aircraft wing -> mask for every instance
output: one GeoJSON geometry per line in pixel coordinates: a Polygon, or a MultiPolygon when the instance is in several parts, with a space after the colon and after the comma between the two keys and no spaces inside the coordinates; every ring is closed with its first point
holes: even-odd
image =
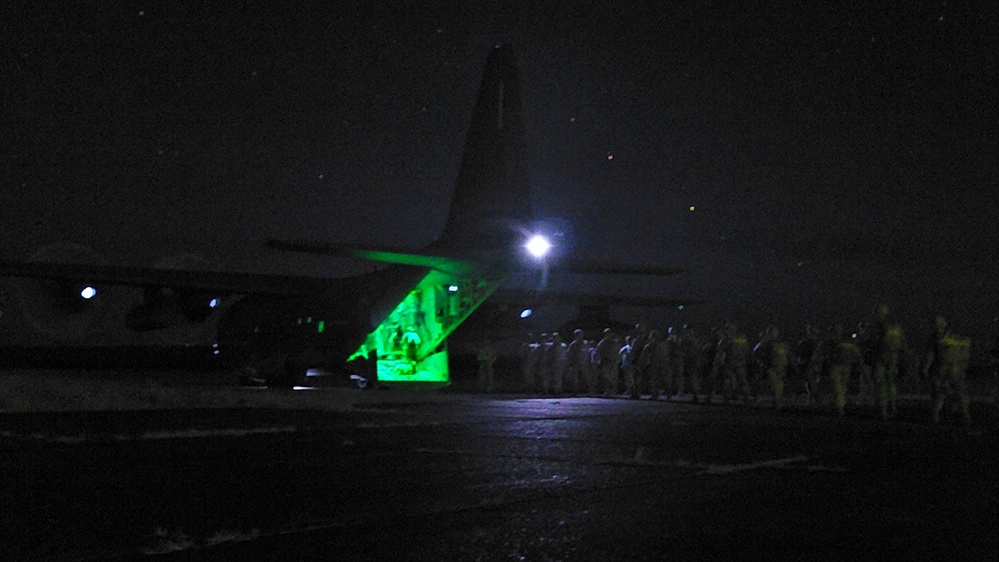
{"type": "Polygon", "coordinates": [[[115,285],[141,287],[165,287],[196,290],[224,294],[256,294],[299,295],[313,293],[328,286],[330,281],[324,278],[228,272],[205,271],[90,264],[70,264],[39,262],[0,261],[0,277],[17,277],[102,285],[115,285]]]}

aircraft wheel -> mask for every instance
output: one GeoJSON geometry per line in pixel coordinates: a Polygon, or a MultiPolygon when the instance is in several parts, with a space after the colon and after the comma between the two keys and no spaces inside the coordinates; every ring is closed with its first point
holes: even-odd
{"type": "Polygon", "coordinates": [[[266,383],[260,376],[255,368],[246,366],[236,369],[235,372],[239,386],[262,386],[266,383]]]}
{"type": "Polygon", "coordinates": [[[299,367],[294,358],[287,354],[283,359],[279,358],[267,362],[268,366],[266,379],[268,387],[279,388],[292,388],[304,384],[306,377],[306,373],[304,368],[299,367]]]}

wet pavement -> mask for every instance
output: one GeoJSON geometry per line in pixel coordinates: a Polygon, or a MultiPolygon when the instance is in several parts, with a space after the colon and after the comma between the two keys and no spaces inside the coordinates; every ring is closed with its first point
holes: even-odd
{"type": "Polygon", "coordinates": [[[396,400],[386,391],[382,400],[368,400],[345,412],[234,408],[218,409],[0,415],[0,486],[4,499],[0,540],[12,560],[157,558],[271,560],[553,560],[724,559],[821,560],[825,559],[992,560],[998,558],[999,425],[993,404],[976,404],[974,425],[929,424],[926,402],[904,402],[899,417],[883,423],[867,410],[853,410],[842,420],[826,410],[791,408],[780,413],[753,405],[702,405],[617,399],[454,395],[396,400]]]}

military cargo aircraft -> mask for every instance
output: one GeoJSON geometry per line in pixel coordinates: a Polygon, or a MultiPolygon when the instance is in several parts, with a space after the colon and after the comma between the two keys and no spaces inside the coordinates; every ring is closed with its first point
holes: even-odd
{"type": "Polygon", "coordinates": [[[121,285],[142,288],[144,300],[125,314],[124,322],[133,331],[153,331],[217,321],[216,353],[225,364],[252,379],[278,386],[299,385],[308,371],[318,369],[377,380],[379,384],[446,385],[450,380],[446,342],[449,335],[503,284],[511,272],[527,268],[558,268],[579,272],[669,276],[681,270],[655,266],[621,266],[575,260],[565,257],[552,264],[544,259],[549,246],[542,232],[535,232],[525,160],[518,75],[512,48],[497,45],[487,59],[446,224],[440,237],[424,249],[369,247],[309,241],[272,240],[266,245],[275,250],[351,257],[390,264],[380,270],[351,277],[326,278],[56,262],[50,261],[0,261],[0,277],[13,277],[30,284],[30,298],[43,301],[47,314],[69,318],[83,314],[102,298],[103,287],[121,285]],[[218,313],[218,302],[231,303],[218,313]]]}

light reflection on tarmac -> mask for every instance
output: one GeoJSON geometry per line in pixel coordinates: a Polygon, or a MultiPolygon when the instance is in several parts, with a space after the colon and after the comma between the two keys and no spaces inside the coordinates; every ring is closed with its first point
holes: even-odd
{"type": "Polygon", "coordinates": [[[530,399],[514,396],[449,395],[444,399],[394,398],[386,392],[347,411],[244,408],[0,415],[0,491],[5,499],[0,539],[15,559],[101,559],[175,551],[186,559],[634,560],[679,557],[694,559],[996,559],[999,438],[994,407],[978,403],[972,428],[926,423],[925,402],[904,402],[900,417],[884,424],[870,412],[854,410],[845,419],[796,407],[776,415],[767,408],[585,398],[530,399]]]}

